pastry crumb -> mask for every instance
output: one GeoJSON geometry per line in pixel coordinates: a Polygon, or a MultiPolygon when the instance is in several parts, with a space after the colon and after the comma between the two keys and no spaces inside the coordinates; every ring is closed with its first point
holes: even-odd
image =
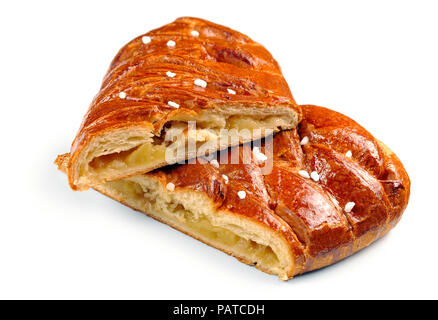
{"type": "Polygon", "coordinates": [[[174,191],[175,189],[175,185],[171,182],[170,182],[166,185],[166,189],[170,191],[174,191]]]}

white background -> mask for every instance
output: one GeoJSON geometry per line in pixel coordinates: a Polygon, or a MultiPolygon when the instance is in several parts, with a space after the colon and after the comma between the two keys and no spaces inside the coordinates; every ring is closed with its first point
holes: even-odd
{"type": "Polygon", "coordinates": [[[1,129],[0,286],[0,298],[142,298],[146,299],[177,298],[255,299],[354,298],[437,298],[437,150],[438,66],[438,9],[436,1],[224,1],[87,1],[59,1],[2,1],[0,5],[0,101],[1,129]],[[386,237],[350,258],[325,269],[282,282],[153,220],[120,205],[94,191],[74,192],[69,188],[66,178],[52,163],[57,154],[67,152],[92,98],[97,92],[107,67],[120,47],[138,35],[170,22],[180,16],[197,16],[237,29],[267,47],[279,62],[297,102],[326,106],[346,114],[357,121],[392,148],[402,160],[412,180],[412,191],[410,203],[399,225],[386,237]]]}

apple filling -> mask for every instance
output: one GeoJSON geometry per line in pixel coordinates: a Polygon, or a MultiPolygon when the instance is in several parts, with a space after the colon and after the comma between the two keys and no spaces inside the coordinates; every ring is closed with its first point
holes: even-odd
{"type": "Polygon", "coordinates": [[[216,219],[215,215],[221,216],[220,211],[214,211],[210,202],[193,192],[166,192],[155,179],[140,177],[133,177],[124,180],[108,182],[105,184],[112,190],[116,190],[119,195],[125,199],[129,199],[128,204],[155,217],[160,220],[203,241],[208,244],[223,250],[238,258],[242,258],[251,263],[272,270],[279,268],[280,264],[279,260],[271,246],[258,242],[255,236],[251,237],[243,228],[233,223],[227,222],[221,219],[216,219]]]}
{"type": "Polygon", "coordinates": [[[84,169],[93,175],[99,175],[103,180],[107,180],[114,172],[124,170],[133,172],[137,169],[148,171],[160,166],[165,162],[169,164],[177,163],[186,159],[204,155],[213,151],[225,149],[230,146],[258,139],[277,131],[280,127],[288,125],[283,117],[271,116],[258,118],[245,116],[229,116],[226,120],[222,117],[213,118],[214,122],[202,119],[196,122],[196,128],[189,128],[188,122],[180,121],[171,121],[163,130],[162,137],[152,137],[149,141],[122,151],[101,155],[89,160],[88,165],[84,169]]]}

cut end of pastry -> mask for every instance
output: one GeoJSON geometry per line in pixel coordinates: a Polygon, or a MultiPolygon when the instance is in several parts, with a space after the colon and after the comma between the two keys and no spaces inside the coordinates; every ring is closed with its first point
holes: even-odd
{"type": "Polygon", "coordinates": [[[270,274],[278,275],[279,279],[286,280],[291,279],[295,269],[294,258],[286,240],[262,224],[233,213],[223,208],[217,208],[216,204],[205,194],[182,188],[177,188],[171,191],[163,181],[147,175],[142,175],[117,181],[108,182],[96,187],[98,191],[177,229],[244,262],[270,274]]]}
{"type": "Polygon", "coordinates": [[[293,108],[276,106],[276,108],[224,108],[207,111],[195,116],[184,114],[178,115],[161,126],[158,131],[145,127],[132,127],[116,129],[94,137],[78,152],[74,153],[68,169],[70,182],[73,189],[78,190],[84,190],[106,182],[120,179],[148,172],[164,166],[183,162],[188,159],[199,157],[240,144],[260,139],[281,130],[295,128],[299,120],[299,115],[293,108]]]}
{"type": "Polygon", "coordinates": [[[154,169],[260,138],[276,131],[295,128],[301,117],[301,111],[295,102],[278,64],[269,52],[261,45],[235,30],[201,19],[185,17],[137,37],[124,46],[114,58],[104,79],[100,91],[95,97],[84,119],[70,151],[71,158],[68,167],[68,174],[71,187],[76,190],[83,190],[105,182],[145,173],[154,169]],[[166,140],[166,135],[187,127],[190,121],[196,121],[197,131],[178,142],[179,146],[187,146],[187,150],[176,154],[168,153],[171,140],[166,140]],[[252,132],[239,135],[234,139],[223,134],[222,129],[252,132]],[[209,148],[203,147],[209,141],[209,148]]]}
{"type": "MultiPolygon", "coordinates": [[[[92,188],[107,196],[149,216],[234,257],[245,264],[252,266],[268,274],[277,275],[280,280],[289,280],[300,271],[300,266],[296,266],[296,260],[290,242],[279,233],[258,222],[222,207],[204,192],[199,192],[183,187],[177,187],[172,183],[168,183],[166,179],[159,175],[145,174],[114,181],[109,181],[92,188]]],[[[60,171],[67,173],[67,166],[69,162],[69,154],[62,154],[57,157],[55,163],[60,171]]]]}

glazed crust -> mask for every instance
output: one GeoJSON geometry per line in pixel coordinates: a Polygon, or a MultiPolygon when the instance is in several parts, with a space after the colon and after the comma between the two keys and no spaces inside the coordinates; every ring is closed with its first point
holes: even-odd
{"type": "MultiPolygon", "coordinates": [[[[204,194],[216,204],[217,210],[242,217],[269,228],[280,238],[287,242],[294,262],[281,278],[285,279],[332,264],[363,248],[384,235],[397,224],[408,202],[410,190],[410,180],[401,162],[393,152],[358,124],[344,115],[325,108],[307,105],[302,107],[304,118],[297,130],[283,131],[275,135],[274,139],[261,144],[261,151],[269,156],[268,147],[274,152],[263,164],[255,160],[249,143],[234,149],[224,157],[221,152],[217,158],[220,164],[218,168],[201,159],[192,164],[168,166],[146,174],[165,185],[171,181],[178,190],[188,190],[204,194]],[[251,159],[245,164],[230,164],[230,158],[237,153],[240,158],[251,159]],[[310,179],[299,174],[303,170],[318,173],[319,179],[310,179]],[[263,175],[264,166],[272,159],[272,170],[269,174],[263,175]],[[353,209],[348,213],[345,209],[347,202],[355,202],[353,209]],[[246,192],[246,199],[240,199],[237,194],[240,190],[246,192]],[[306,136],[310,141],[304,145],[300,143],[306,136]],[[228,176],[228,181],[224,180],[223,175],[228,176]]],[[[97,189],[123,203],[130,205],[124,198],[115,196],[108,187],[102,186],[97,189]]],[[[58,157],[57,164],[64,171],[68,155],[58,157]]],[[[236,253],[223,250],[249,264],[253,262],[240,258],[236,253]]]]}
{"type": "MultiPolygon", "coordinates": [[[[270,113],[275,114],[280,110],[293,118],[288,126],[293,129],[301,119],[300,108],[296,105],[278,64],[264,47],[237,31],[198,18],[179,18],[174,22],[135,38],[122,48],[112,62],[99,91],[85,116],[71,148],[68,169],[69,182],[73,189],[85,189],[87,185],[78,187],[82,164],[85,160],[83,154],[94,139],[105,139],[105,135],[126,130],[136,130],[135,135],[148,134],[159,136],[165,124],[172,120],[189,119],[196,120],[197,116],[208,110],[220,110],[228,106],[235,108],[235,115],[250,109],[256,112],[264,108],[264,114],[270,113]],[[194,85],[195,78],[207,81],[207,88],[194,85]],[[177,103],[181,106],[177,109],[168,105],[169,100],[177,103]],[[143,43],[143,36],[149,37],[150,43],[143,43]],[[175,73],[174,77],[165,76],[168,71],[175,73]],[[167,45],[170,40],[175,42],[174,48],[167,45]],[[118,95],[122,92],[127,95],[123,99],[118,95]],[[192,35],[192,31],[199,32],[197,36],[192,35]],[[233,90],[236,94],[229,94],[229,89],[233,90]]],[[[118,180],[124,176],[116,176],[118,180]]]]}

